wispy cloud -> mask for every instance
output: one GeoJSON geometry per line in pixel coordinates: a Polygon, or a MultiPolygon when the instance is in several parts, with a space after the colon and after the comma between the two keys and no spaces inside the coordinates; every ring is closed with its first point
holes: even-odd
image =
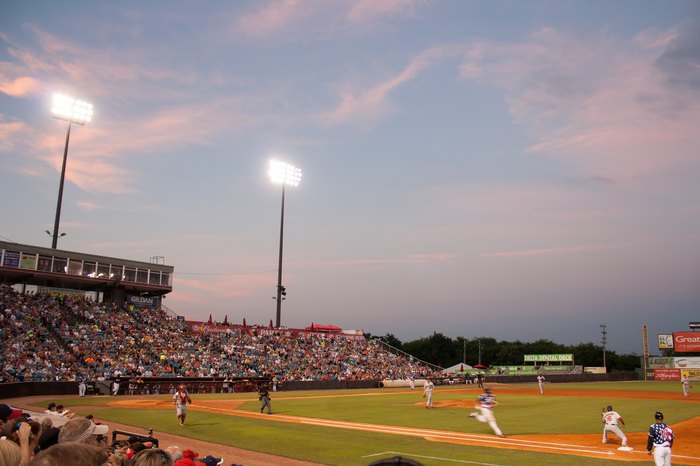
{"type": "Polygon", "coordinates": [[[390,93],[418,76],[420,72],[441,61],[459,55],[463,49],[458,45],[446,45],[425,50],[417,55],[397,74],[367,88],[357,88],[355,84],[346,83],[338,93],[340,100],[339,106],[322,116],[322,122],[331,125],[343,123],[350,121],[362,121],[373,120],[389,112],[394,105],[388,99],[390,93]]]}
{"type": "Polygon", "coordinates": [[[312,267],[365,266],[386,265],[444,263],[453,261],[455,257],[452,253],[431,253],[429,254],[411,254],[404,257],[392,258],[367,258],[361,259],[343,260],[316,262],[295,262],[289,265],[298,266],[312,267]]]}
{"type": "Polygon", "coordinates": [[[493,258],[525,258],[538,256],[566,255],[602,251],[607,251],[621,248],[621,245],[589,245],[585,246],[563,247],[554,248],[534,249],[515,251],[505,251],[480,254],[480,257],[493,258]]]}
{"type": "Polygon", "coordinates": [[[648,31],[628,41],[602,35],[587,41],[550,28],[543,28],[532,35],[527,43],[511,44],[480,42],[472,45],[460,70],[464,78],[494,85],[503,90],[512,115],[537,139],[528,151],[567,159],[592,176],[603,176],[609,179],[632,179],[656,174],[694,156],[700,137],[696,129],[700,124],[700,99],[691,91],[669,85],[666,72],[659,68],[660,47],[674,48],[680,35],[675,31],[658,32],[648,31]]]}

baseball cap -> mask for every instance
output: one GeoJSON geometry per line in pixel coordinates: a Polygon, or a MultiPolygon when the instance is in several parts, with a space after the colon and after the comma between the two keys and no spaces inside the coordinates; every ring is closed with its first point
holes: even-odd
{"type": "Polygon", "coordinates": [[[660,411],[656,411],[655,414],[655,419],[659,420],[663,420],[664,418],[664,416],[662,412],[660,411]]]}
{"type": "Polygon", "coordinates": [[[19,417],[23,414],[23,411],[19,409],[15,409],[10,406],[6,404],[0,404],[0,419],[5,420],[10,420],[15,419],[19,417]]]}
{"type": "Polygon", "coordinates": [[[183,456],[183,458],[188,458],[193,459],[197,457],[198,457],[198,453],[193,451],[189,449],[187,449],[182,452],[183,456]]]}
{"type": "Polygon", "coordinates": [[[89,438],[92,435],[103,435],[107,434],[109,427],[103,424],[97,425],[88,419],[84,418],[80,419],[73,419],[66,423],[60,430],[58,441],[59,443],[72,442],[82,442],[89,438]]]}
{"type": "Polygon", "coordinates": [[[199,461],[203,463],[207,466],[215,466],[223,464],[224,460],[223,458],[215,457],[211,455],[209,455],[199,461]]]}

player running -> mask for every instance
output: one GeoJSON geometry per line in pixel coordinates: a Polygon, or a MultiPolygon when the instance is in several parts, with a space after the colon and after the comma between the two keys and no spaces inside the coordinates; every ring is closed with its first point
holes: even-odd
{"type": "Polygon", "coordinates": [[[180,426],[184,426],[185,421],[187,412],[187,404],[191,404],[192,401],[186,389],[185,385],[180,385],[177,392],[173,396],[173,403],[175,404],[177,416],[180,426]]]}
{"type": "Polygon", "coordinates": [[[618,426],[618,424],[625,426],[625,422],[621,415],[614,411],[612,406],[608,405],[606,410],[601,410],[604,426],[602,442],[603,444],[607,443],[608,432],[611,432],[615,434],[621,439],[622,447],[627,447],[627,439],[625,435],[618,426]]]}
{"type": "Polygon", "coordinates": [[[495,397],[490,388],[486,387],[483,394],[478,397],[476,408],[480,410],[480,414],[475,412],[469,414],[469,417],[475,417],[478,421],[488,423],[494,432],[499,437],[504,438],[505,436],[499,428],[496,422],[493,410],[498,404],[495,397]]]}

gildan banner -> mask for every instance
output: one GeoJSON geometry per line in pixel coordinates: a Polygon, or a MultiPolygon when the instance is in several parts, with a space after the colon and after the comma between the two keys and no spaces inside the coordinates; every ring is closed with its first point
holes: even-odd
{"type": "Polygon", "coordinates": [[[700,332],[673,332],[675,352],[700,352],[700,332]]]}

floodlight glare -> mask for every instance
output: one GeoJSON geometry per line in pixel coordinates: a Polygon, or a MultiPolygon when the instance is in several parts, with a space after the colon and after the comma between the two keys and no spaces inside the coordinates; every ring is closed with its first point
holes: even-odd
{"type": "Polygon", "coordinates": [[[72,122],[78,124],[83,125],[87,122],[91,121],[93,112],[93,105],[89,103],[58,93],[54,94],[52,112],[54,117],[72,122]]]}
{"type": "Polygon", "coordinates": [[[288,164],[271,159],[269,167],[269,174],[271,181],[282,184],[282,199],[281,204],[280,227],[279,257],[278,274],[276,301],[276,327],[279,328],[281,324],[281,303],[286,295],[286,288],[282,284],[283,239],[284,237],[284,219],[285,197],[285,188],[287,185],[294,186],[298,186],[302,176],[302,170],[288,164]]]}
{"type": "Polygon", "coordinates": [[[271,159],[268,173],[272,182],[281,183],[285,185],[298,186],[302,176],[302,170],[286,163],[274,160],[271,159]]]}

